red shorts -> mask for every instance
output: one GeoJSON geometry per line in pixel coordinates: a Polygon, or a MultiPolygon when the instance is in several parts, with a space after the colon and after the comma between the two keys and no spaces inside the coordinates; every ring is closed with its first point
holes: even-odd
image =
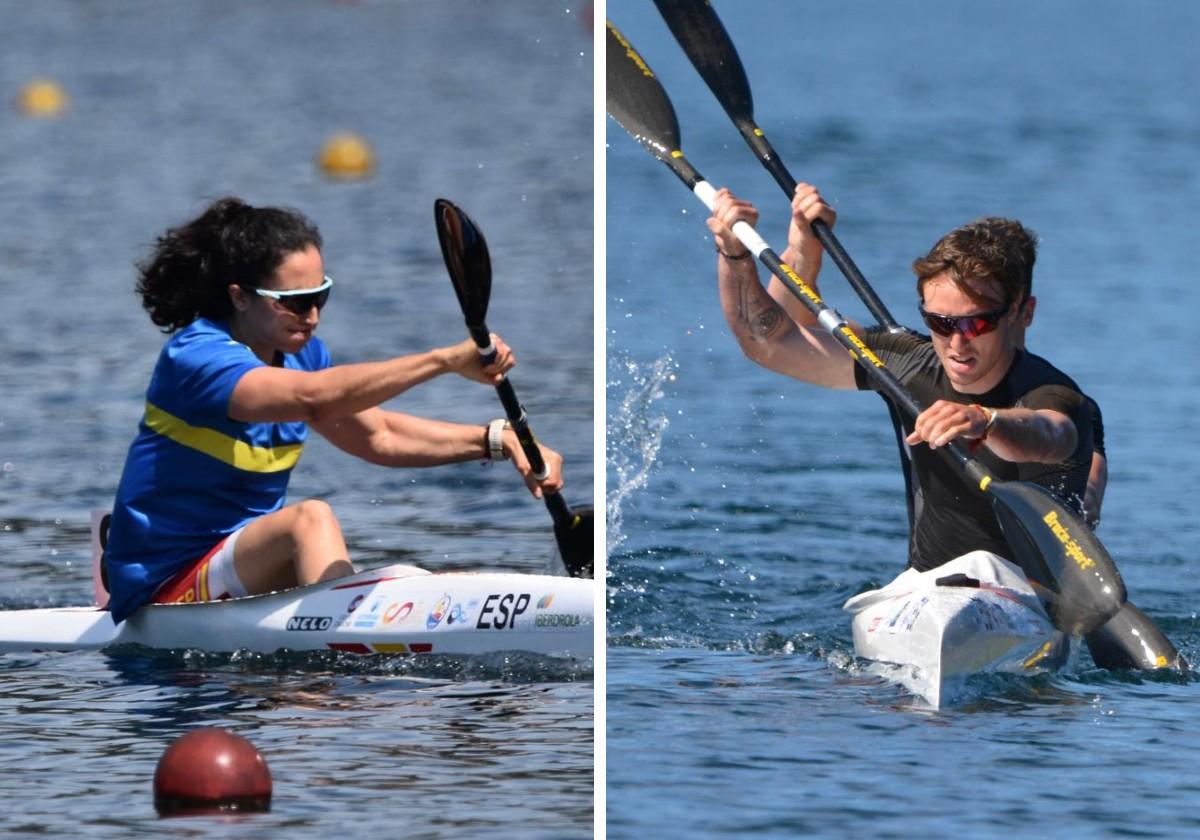
{"type": "Polygon", "coordinates": [[[239,531],[218,543],[205,555],[178,573],[158,588],[150,603],[187,603],[228,599],[238,595],[245,595],[246,591],[233,591],[237,586],[228,584],[228,575],[231,571],[236,582],[236,573],[233,569],[232,545],[239,531]],[[228,543],[230,550],[224,551],[228,543]]]}

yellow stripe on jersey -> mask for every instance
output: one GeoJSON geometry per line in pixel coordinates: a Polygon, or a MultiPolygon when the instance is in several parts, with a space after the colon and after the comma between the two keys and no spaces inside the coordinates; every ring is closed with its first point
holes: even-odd
{"type": "Polygon", "coordinates": [[[270,473],[288,470],[295,466],[304,448],[303,443],[272,447],[254,446],[212,429],[194,426],[147,402],[144,421],[151,430],[177,443],[210,456],[237,469],[249,472],[270,473]]]}

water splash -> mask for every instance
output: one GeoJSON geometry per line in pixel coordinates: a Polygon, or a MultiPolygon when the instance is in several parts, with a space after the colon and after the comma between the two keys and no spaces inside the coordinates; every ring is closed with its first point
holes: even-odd
{"type": "Polygon", "coordinates": [[[624,499],[645,486],[662,444],[663,435],[669,424],[667,417],[653,405],[664,396],[663,384],[674,379],[678,364],[669,353],[648,364],[640,363],[621,354],[609,354],[608,404],[610,408],[607,426],[606,456],[608,468],[614,476],[606,499],[607,551],[609,556],[627,537],[621,530],[621,506],[624,499]]]}

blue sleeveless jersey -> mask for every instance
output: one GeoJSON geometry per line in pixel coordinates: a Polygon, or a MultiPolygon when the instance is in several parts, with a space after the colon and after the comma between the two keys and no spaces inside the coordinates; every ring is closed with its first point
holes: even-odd
{"type": "MultiPolygon", "coordinates": [[[[247,346],[232,339],[227,323],[199,319],[170,338],[159,356],[146,396],[145,412],[127,457],[116,497],[106,550],[110,603],[114,621],[121,621],[147,601],[160,586],[187,565],[209,552],[219,541],[252,520],[283,507],[289,477],[302,452],[309,431],[303,422],[273,423],[243,423],[228,418],[228,406],[236,384],[245,372],[265,365],[247,346]]],[[[311,372],[331,366],[329,354],[323,343],[314,336],[297,355],[283,355],[283,367],[311,372]]]]}

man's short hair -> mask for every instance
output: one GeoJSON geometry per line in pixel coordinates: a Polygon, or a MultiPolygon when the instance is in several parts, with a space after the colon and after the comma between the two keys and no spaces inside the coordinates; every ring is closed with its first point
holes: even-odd
{"type": "Polygon", "coordinates": [[[923,286],[934,276],[946,273],[960,290],[979,305],[994,308],[1023,301],[1031,295],[1033,270],[1038,240],[1036,233],[1014,220],[988,216],[950,231],[941,238],[926,255],[914,260],[912,268],[917,277],[917,292],[923,298],[923,286]],[[995,283],[1002,289],[1003,299],[998,300],[978,288],[983,283],[985,289],[995,283]]]}

